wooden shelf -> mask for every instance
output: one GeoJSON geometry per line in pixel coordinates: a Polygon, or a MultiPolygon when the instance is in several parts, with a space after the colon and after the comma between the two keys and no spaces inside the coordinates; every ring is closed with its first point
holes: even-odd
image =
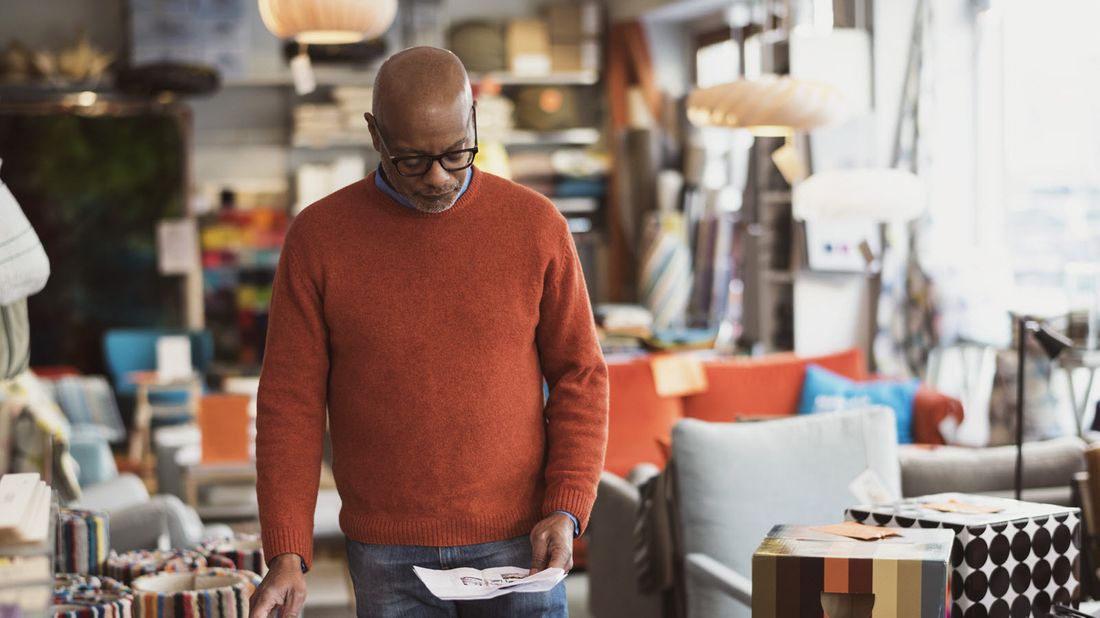
{"type": "MultiPolygon", "coordinates": [[[[552,73],[541,75],[522,75],[506,72],[470,73],[470,80],[475,83],[485,80],[492,80],[504,86],[541,85],[570,85],[581,86],[598,84],[600,77],[596,70],[552,73]]],[[[373,83],[375,71],[371,70],[314,65],[314,75],[318,86],[355,86],[368,87],[373,83]]],[[[223,82],[222,86],[228,88],[268,87],[288,87],[293,85],[289,72],[264,75],[257,75],[228,79],[223,82]]]]}
{"type": "Polygon", "coordinates": [[[597,143],[600,138],[600,132],[597,128],[587,127],[544,132],[527,130],[513,130],[505,134],[502,139],[505,146],[526,145],[589,145],[597,143]]]}
{"type": "Polygon", "coordinates": [[[561,72],[542,75],[519,75],[507,72],[471,73],[470,78],[472,82],[478,82],[484,80],[491,80],[503,85],[592,85],[599,82],[599,74],[594,71],[576,71],[574,72],[561,72]]]}

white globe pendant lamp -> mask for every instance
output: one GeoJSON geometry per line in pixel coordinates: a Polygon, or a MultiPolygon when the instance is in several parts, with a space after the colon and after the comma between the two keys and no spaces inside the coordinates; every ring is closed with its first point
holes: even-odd
{"type": "Polygon", "coordinates": [[[275,36],[286,39],[293,39],[302,44],[347,44],[375,38],[384,33],[394,21],[397,10],[397,0],[259,0],[259,7],[264,24],[275,36]]]}

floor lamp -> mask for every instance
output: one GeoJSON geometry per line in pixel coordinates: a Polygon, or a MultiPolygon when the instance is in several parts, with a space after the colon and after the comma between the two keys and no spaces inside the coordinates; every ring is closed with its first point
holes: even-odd
{"type": "Polygon", "coordinates": [[[1017,318],[1017,336],[1018,356],[1017,379],[1016,436],[1016,445],[1017,449],[1015,473],[1015,500],[1021,500],[1022,487],[1023,459],[1022,454],[1025,395],[1025,372],[1027,335],[1032,333],[1050,360],[1054,360],[1067,348],[1072,347],[1072,341],[1060,333],[1053,330],[1043,322],[1024,316],[1017,318]]]}

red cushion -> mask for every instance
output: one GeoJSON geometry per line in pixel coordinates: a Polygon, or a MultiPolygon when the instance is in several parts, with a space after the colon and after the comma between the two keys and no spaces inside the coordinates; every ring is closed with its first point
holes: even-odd
{"type": "Polygon", "coordinates": [[[713,422],[730,422],[742,417],[783,416],[792,415],[796,412],[807,365],[812,363],[854,380],[862,380],[867,372],[862,354],[858,348],[842,352],[818,357],[800,357],[787,353],[770,355],[762,358],[738,359],[710,362],[705,365],[709,386],[707,392],[683,398],[684,416],[713,422]]]}
{"type": "Polygon", "coordinates": [[[660,448],[660,440],[670,440],[672,426],[683,416],[682,401],[679,397],[662,398],[656,394],[652,372],[648,358],[608,363],[610,396],[609,429],[605,469],[623,477],[639,463],[649,462],[663,468],[667,460],[666,453],[660,448]]]}
{"type": "Polygon", "coordinates": [[[939,430],[939,424],[944,418],[951,416],[955,418],[956,422],[961,424],[964,418],[964,410],[961,401],[923,385],[917,389],[913,402],[912,433],[914,442],[918,444],[932,444],[943,445],[945,441],[939,430]]]}

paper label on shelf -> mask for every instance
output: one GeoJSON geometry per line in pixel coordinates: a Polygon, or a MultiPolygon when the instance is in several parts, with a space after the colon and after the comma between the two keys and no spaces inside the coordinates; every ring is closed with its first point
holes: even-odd
{"type": "Polygon", "coordinates": [[[701,361],[697,358],[680,354],[659,354],[653,356],[650,362],[657,394],[663,397],[677,397],[701,393],[707,390],[708,384],[705,372],[701,361]]]}
{"type": "Polygon", "coordinates": [[[199,266],[197,227],[193,218],[164,220],[159,222],[157,231],[158,249],[158,268],[160,273],[166,275],[173,275],[186,274],[198,270],[199,266]]]}

